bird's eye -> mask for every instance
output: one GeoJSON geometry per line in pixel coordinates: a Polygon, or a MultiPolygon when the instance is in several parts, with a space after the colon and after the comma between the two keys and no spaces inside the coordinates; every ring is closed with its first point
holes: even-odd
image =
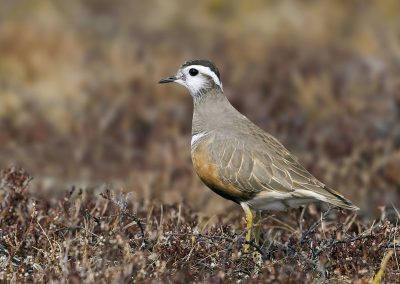
{"type": "Polygon", "coordinates": [[[189,74],[192,76],[196,76],[199,72],[197,69],[193,68],[192,67],[189,71],[189,74]]]}

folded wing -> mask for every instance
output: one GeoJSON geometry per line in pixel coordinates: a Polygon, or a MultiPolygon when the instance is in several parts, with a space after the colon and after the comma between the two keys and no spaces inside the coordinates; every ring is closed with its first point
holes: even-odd
{"type": "Polygon", "coordinates": [[[273,198],[281,198],[285,200],[318,200],[330,203],[337,206],[348,209],[359,209],[351,203],[351,202],[335,191],[327,187],[308,172],[286,148],[278,141],[270,135],[262,131],[262,130],[252,133],[251,139],[243,139],[246,137],[232,137],[232,135],[224,135],[224,133],[213,134],[212,143],[208,144],[210,153],[210,157],[218,172],[219,176],[224,183],[234,187],[250,196],[264,196],[267,202],[268,197],[273,198]]]}

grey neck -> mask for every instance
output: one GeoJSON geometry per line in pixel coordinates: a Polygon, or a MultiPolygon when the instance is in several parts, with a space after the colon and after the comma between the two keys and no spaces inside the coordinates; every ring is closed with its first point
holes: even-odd
{"type": "Polygon", "coordinates": [[[215,89],[210,89],[194,97],[194,106],[192,126],[192,135],[205,132],[209,132],[214,130],[228,127],[234,123],[235,123],[235,118],[237,119],[239,114],[236,109],[232,106],[219,88],[213,88],[215,89]]]}

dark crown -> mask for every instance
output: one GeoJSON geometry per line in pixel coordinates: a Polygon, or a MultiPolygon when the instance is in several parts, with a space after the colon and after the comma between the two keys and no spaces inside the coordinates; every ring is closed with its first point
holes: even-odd
{"type": "Polygon", "coordinates": [[[211,61],[203,59],[198,59],[194,60],[191,60],[186,62],[181,66],[183,67],[187,67],[193,65],[199,65],[203,66],[208,67],[216,74],[219,80],[221,80],[220,78],[220,74],[218,69],[211,61]]]}

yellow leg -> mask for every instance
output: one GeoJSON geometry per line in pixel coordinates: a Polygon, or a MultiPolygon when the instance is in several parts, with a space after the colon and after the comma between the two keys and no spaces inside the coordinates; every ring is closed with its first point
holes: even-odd
{"type": "Polygon", "coordinates": [[[248,205],[247,204],[242,202],[241,205],[243,209],[245,212],[247,224],[246,229],[247,229],[246,238],[245,237],[246,242],[244,246],[244,252],[247,253],[249,252],[249,248],[250,246],[249,244],[251,240],[251,233],[253,222],[253,218],[252,213],[248,205]]]}
{"type": "MultiPolygon", "coordinates": [[[[259,210],[257,210],[256,213],[254,220],[255,228],[254,236],[255,238],[255,243],[258,247],[260,244],[260,224],[261,214],[259,210]]],[[[253,252],[253,256],[254,260],[258,261],[262,261],[262,259],[261,255],[258,250],[256,250],[253,252]]]]}
{"type": "Polygon", "coordinates": [[[255,241],[256,245],[259,245],[260,243],[260,224],[261,214],[259,210],[257,210],[256,212],[255,221],[254,219],[255,227],[255,241]]]}

